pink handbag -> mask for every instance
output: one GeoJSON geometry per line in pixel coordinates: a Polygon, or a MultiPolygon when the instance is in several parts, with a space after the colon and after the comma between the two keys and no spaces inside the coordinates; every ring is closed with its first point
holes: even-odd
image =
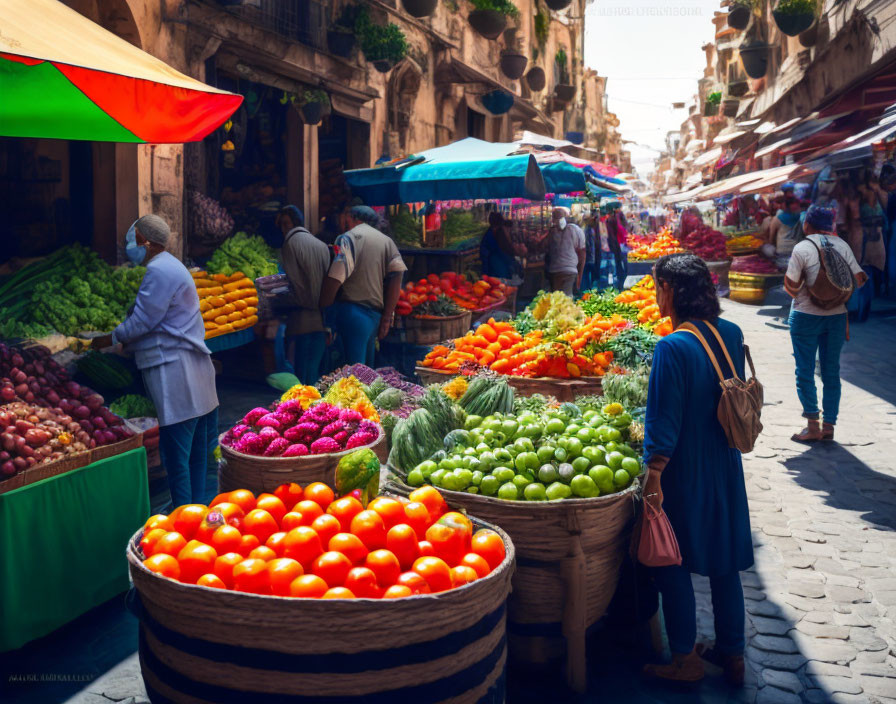
{"type": "Polygon", "coordinates": [[[644,512],[641,519],[640,536],[637,555],[639,562],[648,567],[662,567],[682,564],[682,559],[676,537],[667,516],[662,508],[658,509],[645,500],[644,504],[644,512]]]}

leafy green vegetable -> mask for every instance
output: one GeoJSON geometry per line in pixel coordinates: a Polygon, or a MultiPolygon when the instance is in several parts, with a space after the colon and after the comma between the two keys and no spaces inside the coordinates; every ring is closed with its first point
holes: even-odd
{"type": "Polygon", "coordinates": [[[442,317],[446,317],[458,315],[464,312],[455,302],[443,294],[440,294],[435,301],[427,301],[417,308],[414,312],[415,315],[428,315],[442,317]]]}
{"type": "Polygon", "coordinates": [[[253,279],[278,273],[277,256],[276,251],[266,244],[263,238],[257,235],[250,236],[243,232],[239,232],[226,240],[213,254],[208,263],[206,268],[209,273],[231,275],[237,271],[241,272],[248,278],[253,279]]]}
{"type": "Polygon", "coordinates": [[[109,406],[110,410],[115,414],[122,418],[153,417],[157,417],[157,411],[152,401],[147,397],[137,394],[129,394],[120,397],[109,406]]]}
{"type": "Polygon", "coordinates": [[[410,212],[406,205],[401,205],[395,213],[389,216],[392,238],[400,245],[411,247],[421,247],[421,225],[418,221],[410,212]]]}
{"type": "Polygon", "coordinates": [[[617,314],[626,319],[635,322],[639,311],[635,306],[628,304],[616,303],[614,299],[618,296],[618,292],[611,287],[602,291],[593,290],[584,292],[579,304],[587,316],[591,317],[597,314],[607,317],[617,314]]]}
{"type": "Polygon", "coordinates": [[[614,363],[627,368],[649,363],[656,345],[660,338],[652,332],[639,327],[635,327],[624,330],[606,344],[606,348],[614,352],[614,363]]]}
{"type": "Polygon", "coordinates": [[[622,373],[609,372],[602,378],[602,386],[604,394],[608,401],[620,403],[626,408],[634,409],[646,406],[647,400],[649,373],[649,368],[645,366],[640,366],[622,373]]]}

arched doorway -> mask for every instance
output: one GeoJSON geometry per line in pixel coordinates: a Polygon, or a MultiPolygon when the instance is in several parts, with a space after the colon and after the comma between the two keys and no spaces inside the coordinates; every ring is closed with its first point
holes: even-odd
{"type": "Polygon", "coordinates": [[[388,83],[388,114],[389,146],[393,155],[408,153],[408,147],[412,142],[414,105],[419,91],[422,78],[422,71],[415,61],[408,57],[394,69],[388,83]]]}

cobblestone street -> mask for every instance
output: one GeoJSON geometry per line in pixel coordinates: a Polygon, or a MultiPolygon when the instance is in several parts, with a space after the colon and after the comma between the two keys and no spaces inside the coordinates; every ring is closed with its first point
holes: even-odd
{"type": "MultiPolygon", "coordinates": [[[[725,316],[742,326],[765,390],[764,431],[754,452],[744,459],[756,560],[753,570],[742,574],[748,617],[748,659],[752,674],[742,700],[786,704],[793,702],[896,702],[896,460],[896,317],[876,316],[863,325],[854,325],[842,358],[843,398],[837,431],[838,443],[808,448],[789,439],[801,426],[788,331],[776,325],[771,314],[778,311],[725,302],[725,316]]],[[[707,581],[700,581],[702,624],[712,630],[707,581]]]]}

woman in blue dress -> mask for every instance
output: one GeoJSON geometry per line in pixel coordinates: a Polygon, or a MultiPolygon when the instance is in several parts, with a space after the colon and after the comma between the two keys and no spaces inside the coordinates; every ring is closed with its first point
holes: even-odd
{"type": "MultiPolygon", "coordinates": [[[[677,682],[696,682],[703,678],[703,657],[722,666],[731,685],[744,684],[744,599],[739,573],[754,564],[746,491],[740,452],[730,447],[716,414],[721,395],[719,379],[700,341],[692,334],[680,331],[663,338],[656,346],[649,383],[644,449],[649,472],[644,491],[645,500],[665,510],[679,543],[683,565],[657,568],[652,572],[663,599],[663,612],[672,658],[670,664],[646,666],[644,672],[648,677],[677,682]],[[695,573],[710,577],[716,636],[715,648],[696,647],[696,603],[690,574],[695,573]]],[[[737,375],[744,379],[744,356],[742,331],[735,325],[719,318],[720,306],[707,264],[693,254],[675,254],[662,257],[655,266],[654,273],[660,315],[670,316],[674,329],[686,321],[697,325],[712,348],[727,378],[732,374],[709,324],[716,327],[733,361],[737,375]]]]}

